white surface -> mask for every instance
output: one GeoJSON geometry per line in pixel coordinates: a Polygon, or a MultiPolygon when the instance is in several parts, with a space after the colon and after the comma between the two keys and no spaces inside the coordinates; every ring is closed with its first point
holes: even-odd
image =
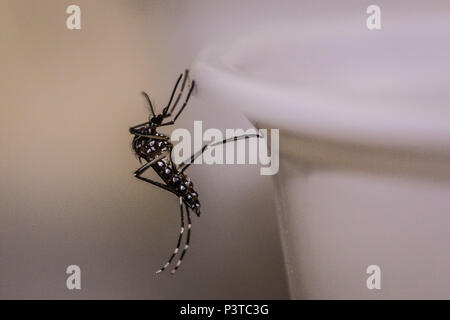
{"type": "Polygon", "coordinates": [[[392,23],[380,31],[370,32],[349,19],[350,23],[327,24],[315,27],[295,24],[244,35],[238,40],[212,47],[202,53],[196,63],[195,72],[202,98],[208,101],[217,101],[242,111],[253,121],[265,128],[280,128],[282,157],[280,173],[277,177],[279,218],[292,298],[450,298],[448,287],[450,280],[450,251],[448,231],[450,224],[450,97],[449,30],[437,13],[434,17],[392,23]],[[372,264],[380,265],[382,272],[382,291],[368,290],[365,285],[367,277],[366,268],[372,264]]]}
{"type": "MultiPolygon", "coordinates": [[[[140,166],[130,147],[131,139],[128,127],[146,120],[150,111],[140,91],[146,90],[151,96],[155,110],[163,110],[178,74],[188,67],[202,45],[198,43],[198,33],[192,30],[194,24],[207,25],[205,19],[224,15],[213,7],[229,5],[226,1],[132,0],[76,0],[82,9],[82,30],[68,31],[65,26],[67,2],[50,0],[1,0],[0,5],[0,28],[4,30],[0,58],[2,64],[0,122],[0,299],[284,299],[288,294],[270,178],[261,177],[256,166],[195,165],[188,170],[202,203],[202,218],[193,217],[190,247],[176,276],[170,276],[170,269],[159,275],[154,274],[168,259],[174,248],[180,228],[178,199],[169,193],[134,178],[132,173],[140,166]],[[65,269],[73,263],[81,267],[82,291],[67,291],[65,269]]],[[[213,108],[217,103],[203,105],[195,93],[176,125],[192,130],[193,120],[203,120],[204,128],[228,128],[249,126],[248,120],[236,112],[213,108]]],[[[148,178],[160,179],[155,173],[145,172],[148,178]]],[[[161,130],[169,135],[174,127],[161,130]]],[[[217,31],[209,36],[217,40],[217,31]]]]}
{"type": "Polygon", "coordinates": [[[438,17],[432,20],[416,21],[412,26],[404,21],[397,21],[395,25],[389,26],[392,30],[370,31],[350,23],[330,24],[326,27],[311,25],[291,25],[279,27],[244,36],[239,40],[209,49],[198,60],[195,71],[203,92],[212,93],[227,100],[230,106],[239,108],[252,120],[269,124],[273,127],[288,130],[299,134],[332,140],[399,149],[436,152],[450,155],[450,64],[448,55],[450,31],[443,18],[438,17]]]}

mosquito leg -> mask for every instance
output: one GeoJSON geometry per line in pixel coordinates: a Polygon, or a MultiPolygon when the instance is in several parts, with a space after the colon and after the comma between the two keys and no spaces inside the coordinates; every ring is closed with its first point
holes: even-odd
{"type": "Polygon", "coordinates": [[[181,80],[183,76],[183,74],[180,74],[172,91],[169,101],[167,105],[163,110],[162,114],[163,116],[167,116],[167,112],[171,104],[176,91],[181,80]]]}
{"type": "Polygon", "coordinates": [[[129,128],[129,132],[134,135],[139,136],[146,137],[154,139],[166,140],[170,140],[169,139],[168,137],[155,136],[157,135],[144,134],[136,130],[148,124],[148,122],[143,122],[145,123],[139,124],[137,125],[129,128]]]}
{"type": "MultiPolygon", "coordinates": [[[[171,272],[172,275],[175,274],[176,270],[179,268],[186,253],[189,247],[191,231],[191,220],[189,207],[185,204],[185,208],[187,216],[188,223],[187,228],[187,235],[185,243],[185,245],[179,259],[178,260],[174,268],[171,272]]],[[[180,202],[182,198],[180,196],[180,202]]]]}
{"type": "Polygon", "coordinates": [[[173,125],[182,112],[186,106],[189,100],[193,90],[195,86],[195,81],[191,81],[191,86],[186,98],[185,103],[184,101],[183,105],[176,115],[173,120],[165,123],[160,124],[158,127],[170,125],[173,125]]]}
{"type": "Polygon", "coordinates": [[[172,93],[170,100],[168,104],[163,110],[163,114],[165,118],[170,116],[176,107],[184,91],[185,86],[187,80],[189,76],[189,70],[185,69],[184,75],[180,75],[178,79],[175,87],[172,93]],[[169,108],[172,102],[175,93],[179,83],[181,79],[183,76],[183,80],[181,88],[173,105],[169,111],[169,108]]]}
{"type": "Polygon", "coordinates": [[[169,117],[172,114],[176,107],[184,91],[185,86],[186,82],[189,77],[189,70],[185,70],[185,72],[182,86],[180,91],[174,104],[171,108],[168,115],[169,117]]]}
{"type": "Polygon", "coordinates": [[[133,134],[136,132],[136,128],[137,129],[147,124],[148,124],[148,122],[144,122],[144,123],[139,124],[129,128],[129,132],[133,134]]]}
{"type": "Polygon", "coordinates": [[[185,171],[198,157],[204,153],[206,149],[216,146],[225,144],[229,142],[245,139],[248,139],[254,137],[260,138],[263,136],[260,134],[249,134],[245,135],[237,136],[225,139],[221,141],[209,144],[204,145],[201,150],[197,151],[194,155],[192,155],[189,161],[187,164],[187,160],[183,161],[179,166],[180,171],[181,173],[185,171]]]}
{"type": "MultiPolygon", "coordinates": [[[[179,197],[180,205],[180,211],[181,223],[180,232],[177,243],[176,247],[172,254],[165,265],[155,273],[159,273],[165,270],[170,264],[174,258],[175,256],[179,251],[179,249],[184,231],[184,226],[185,228],[184,221],[183,204],[182,197],[179,197]]],[[[190,223],[189,212],[188,214],[189,224],[189,229],[190,227],[190,223]]],[[[189,238],[189,230],[188,232],[188,240],[189,238]]]]}
{"type": "Polygon", "coordinates": [[[169,137],[165,137],[153,135],[143,134],[135,132],[133,132],[134,135],[144,137],[155,139],[164,140],[169,140],[169,137]]]}
{"type": "Polygon", "coordinates": [[[166,185],[161,183],[141,176],[151,165],[159,159],[149,162],[145,164],[137,170],[134,172],[134,176],[138,179],[142,180],[149,183],[161,188],[175,194],[176,193],[172,190],[166,185]]]}

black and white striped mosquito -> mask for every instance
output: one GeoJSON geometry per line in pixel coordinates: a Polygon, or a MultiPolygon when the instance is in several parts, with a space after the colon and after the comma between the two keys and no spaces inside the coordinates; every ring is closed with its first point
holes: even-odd
{"type": "Polygon", "coordinates": [[[155,273],[159,273],[165,270],[172,262],[175,257],[180,251],[181,242],[187,227],[187,234],[184,246],[181,252],[178,260],[171,272],[173,275],[180,266],[185,255],[189,247],[191,231],[191,220],[190,211],[192,211],[198,216],[200,216],[200,204],[197,193],[191,180],[185,173],[186,169],[208,148],[224,144],[228,142],[255,137],[260,137],[260,134],[250,134],[237,136],[220,141],[205,145],[188,159],[177,165],[172,160],[171,153],[174,145],[169,141],[169,137],[156,131],[160,127],[173,125],[185,108],[190,98],[195,86],[195,81],[190,81],[188,92],[184,102],[175,115],[172,120],[169,120],[173,115],[186,87],[187,80],[189,77],[189,72],[187,69],[184,74],[180,74],[177,80],[167,105],[159,115],[155,113],[150,97],[147,93],[142,92],[148,102],[151,112],[148,121],[130,128],[129,131],[133,135],[132,148],[142,165],[142,159],[146,162],[139,169],[134,172],[135,177],[172,193],[179,199],[181,225],[180,232],[175,249],[164,266],[155,273]],[[162,182],[155,181],[141,176],[148,168],[152,168],[158,175],[161,178],[162,182]],[[185,213],[187,220],[187,224],[185,224],[185,213]],[[181,88],[178,89],[181,81],[182,81],[181,88]]]}

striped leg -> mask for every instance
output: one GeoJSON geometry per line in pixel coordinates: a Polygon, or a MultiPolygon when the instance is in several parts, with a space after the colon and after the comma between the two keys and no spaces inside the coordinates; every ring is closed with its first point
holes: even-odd
{"type": "Polygon", "coordinates": [[[163,115],[165,115],[165,117],[170,117],[177,105],[182,95],[183,94],[187,79],[189,76],[189,70],[185,70],[184,75],[180,75],[180,76],[172,94],[171,98],[167,106],[163,111],[163,115]],[[178,95],[173,105],[169,111],[169,106],[170,106],[176,90],[178,86],[178,84],[183,76],[183,80],[181,88],[178,93],[178,95]]]}
{"type": "MultiPolygon", "coordinates": [[[[195,87],[195,82],[196,81],[192,80],[190,90],[189,90],[185,100],[181,108],[177,113],[173,119],[173,120],[170,121],[165,123],[161,123],[158,127],[173,125],[176,121],[185,108],[195,87]]],[[[164,117],[168,117],[172,115],[172,113],[171,113],[167,115],[164,115],[164,117]]],[[[176,103],[172,109],[173,111],[176,103]]],[[[177,103],[179,101],[175,102],[177,103]]]]}
{"type": "MultiPolygon", "coordinates": [[[[177,253],[178,253],[182,238],[184,231],[184,219],[183,206],[182,197],[179,198],[180,202],[181,222],[180,234],[179,235],[176,247],[174,251],[170,257],[168,261],[162,268],[155,272],[158,273],[159,273],[165,270],[170,264],[174,258],[177,253]]],[[[189,227],[190,225],[190,217],[189,219],[189,227]]],[[[188,216],[189,218],[189,214],[188,212],[188,216]]],[[[188,236],[189,238],[189,234],[188,232],[188,236]]]]}
{"type": "Polygon", "coordinates": [[[194,155],[191,156],[191,158],[184,161],[178,166],[180,172],[183,173],[198,157],[204,153],[206,149],[230,142],[236,141],[244,139],[248,139],[253,137],[262,138],[262,134],[244,134],[244,135],[228,138],[221,141],[209,144],[204,145],[201,150],[197,151],[194,155]]]}
{"type": "Polygon", "coordinates": [[[180,266],[185,255],[189,247],[191,230],[191,220],[189,207],[186,204],[185,207],[187,213],[188,227],[187,225],[188,230],[187,231],[187,235],[185,245],[180,257],[171,273],[173,275],[180,266]]]}
{"type": "Polygon", "coordinates": [[[142,177],[141,176],[144,172],[150,168],[152,164],[160,159],[161,159],[161,155],[153,160],[145,164],[137,170],[134,172],[134,176],[139,179],[152,184],[168,191],[175,194],[174,190],[170,188],[166,185],[156,181],[142,177]]]}

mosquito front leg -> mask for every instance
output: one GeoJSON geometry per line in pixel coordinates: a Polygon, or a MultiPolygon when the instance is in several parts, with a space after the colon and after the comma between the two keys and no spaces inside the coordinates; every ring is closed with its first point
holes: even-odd
{"type": "Polygon", "coordinates": [[[169,117],[175,108],[179,101],[183,93],[188,75],[189,71],[185,69],[184,77],[181,73],[177,80],[177,81],[173,90],[169,101],[167,105],[163,110],[163,114],[164,118],[169,117]],[[183,78],[183,82],[174,104],[169,111],[169,108],[172,103],[175,93],[182,78],[183,78]]]}
{"type": "Polygon", "coordinates": [[[152,135],[137,133],[136,132],[132,134],[135,134],[133,135],[144,137],[155,139],[164,140],[169,140],[169,137],[164,137],[160,136],[152,135]]]}
{"type": "Polygon", "coordinates": [[[132,134],[133,134],[138,131],[136,131],[136,130],[148,124],[148,122],[144,122],[144,123],[139,124],[129,128],[129,132],[132,134]]]}
{"type": "Polygon", "coordinates": [[[186,106],[189,100],[193,90],[195,86],[195,81],[191,81],[191,86],[186,98],[185,103],[184,101],[183,105],[176,115],[173,120],[162,124],[158,125],[158,127],[170,125],[173,125],[182,112],[186,106]]]}

